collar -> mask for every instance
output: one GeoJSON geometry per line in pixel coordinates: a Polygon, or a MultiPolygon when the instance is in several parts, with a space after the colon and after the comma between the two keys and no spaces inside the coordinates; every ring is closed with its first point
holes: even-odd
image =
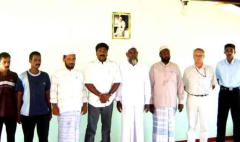
{"type": "Polygon", "coordinates": [[[233,61],[232,59],[231,63],[228,62],[226,58],[225,60],[226,65],[227,64],[234,64],[235,63],[235,59],[233,57],[233,61]]]}
{"type": "Polygon", "coordinates": [[[97,59],[96,58],[95,62],[100,64],[104,64],[108,62],[110,61],[107,59],[103,62],[102,62],[97,59]]]}
{"type": "Polygon", "coordinates": [[[70,70],[65,67],[64,68],[63,70],[67,72],[72,72],[76,69],[74,68],[70,70]]]}
{"type": "Polygon", "coordinates": [[[126,64],[127,64],[132,67],[134,67],[138,66],[139,62],[139,60],[134,66],[130,63],[129,62],[127,59],[126,64]]]}
{"type": "MultiPolygon", "coordinates": [[[[8,76],[6,75],[10,74],[11,70],[10,72],[10,69],[9,69],[4,76],[8,76]]],[[[3,74],[4,73],[0,72],[0,75],[3,76],[3,74]]]]}
{"type": "Polygon", "coordinates": [[[194,63],[193,67],[199,69],[204,69],[206,66],[204,63],[201,68],[198,68],[194,63]]]}
{"type": "Polygon", "coordinates": [[[164,66],[169,66],[169,65],[171,62],[170,61],[166,64],[165,64],[161,61],[160,60],[160,64],[164,66]]]}
{"type": "Polygon", "coordinates": [[[40,75],[41,73],[40,69],[39,72],[36,74],[31,73],[29,69],[27,72],[32,76],[35,77],[40,75]]]}

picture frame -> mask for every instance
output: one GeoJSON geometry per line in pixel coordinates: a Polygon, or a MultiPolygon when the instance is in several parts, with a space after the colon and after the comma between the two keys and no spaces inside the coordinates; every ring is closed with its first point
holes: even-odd
{"type": "Polygon", "coordinates": [[[130,39],[131,37],[131,14],[126,12],[113,12],[112,15],[112,39],[130,39]]]}

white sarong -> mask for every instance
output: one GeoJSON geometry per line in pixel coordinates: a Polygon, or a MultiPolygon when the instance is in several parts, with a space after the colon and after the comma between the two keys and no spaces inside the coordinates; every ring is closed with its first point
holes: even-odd
{"type": "Polygon", "coordinates": [[[79,142],[80,130],[80,115],[81,117],[80,111],[72,111],[70,112],[65,112],[60,114],[58,118],[58,126],[59,124],[58,133],[58,142],[79,142]]]}

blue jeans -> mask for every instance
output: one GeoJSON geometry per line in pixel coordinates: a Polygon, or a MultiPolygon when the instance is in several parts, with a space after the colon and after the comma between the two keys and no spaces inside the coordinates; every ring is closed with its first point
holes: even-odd
{"type": "Polygon", "coordinates": [[[88,121],[87,128],[85,136],[85,142],[94,142],[95,132],[96,134],[97,125],[99,117],[99,115],[101,115],[102,131],[102,138],[101,142],[110,142],[110,138],[111,124],[112,113],[113,107],[113,102],[111,105],[104,107],[95,107],[89,104],[88,105],[88,121]]]}

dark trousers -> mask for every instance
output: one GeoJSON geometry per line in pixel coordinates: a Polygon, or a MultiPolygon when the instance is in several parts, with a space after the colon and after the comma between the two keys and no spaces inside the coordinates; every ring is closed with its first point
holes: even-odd
{"type": "Polygon", "coordinates": [[[7,138],[7,142],[15,142],[15,138],[16,126],[16,118],[12,118],[0,117],[0,142],[1,140],[1,136],[3,124],[5,124],[6,128],[7,138]]]}
{"type": "Polygon", "coordinates": [[[21,116],[22,127],[24,136],[24,142],[32,142],[33,140],[35,126],[37,125],[37,133],[39,138],[39,142],[48,142],[49,124],[49,115],[41,115],[39,116],[21,116]]]}
{"type": "Polygon", "coordinates": [[[99,115],[101,115],[102,131],[102,138],[101,142],[110,142],[110,138],[111,124],[112,113],[113,107],[113,102],[111,105],[104,107],[95,107],[89,104],[88,107],[88,121],[87,128],[85,136],[85,142],[94,142],[95,132],[96,134],[97,125],[99,117],[99,115]]]}
{"type": "Polygon", "coordinates": [[[229,109],[231,112],[233,124],[233,132],[234,142],[240,142],[240,93],[239,89],[235,89],[231,91],[227,89],[220,88],[218,106],[217,125],[217,142],[225,142],[225,137],[226,125],[229,109]]]}

